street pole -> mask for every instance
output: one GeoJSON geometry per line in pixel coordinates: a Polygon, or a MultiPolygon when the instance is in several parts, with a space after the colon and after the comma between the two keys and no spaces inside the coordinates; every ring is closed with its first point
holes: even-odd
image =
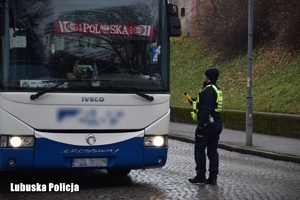
{"type": "Polygon", "coordinates": [[[253,119],[252,108],[252,54],[253,26],[253,0],[248,0],[248,63],[247,82],[247,87],[246,106],[246,146],[252,146],[252,132],[253,126],[252,128],[253,122],[252,124],[253,119]]]}

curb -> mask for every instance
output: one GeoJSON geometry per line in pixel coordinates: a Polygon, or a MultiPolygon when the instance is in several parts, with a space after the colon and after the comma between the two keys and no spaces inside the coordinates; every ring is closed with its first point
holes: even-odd
{"type": "MultiPolygon", "coordinates": [[[[253,132],[274,135],[282,136],[292,138],[296,138],[300,139],[300,115],[274,113],[254,112],[253,115],[253,132]]],[[[245,111],[234,110],[230,110],[224,109],[221,114],[223,121],[225,127],[229,129],[245,131],[246,121],[246,115],[245,111]]],[[[190,115],[191,107],[173,106],[171,104],[170,108],[171,110],[170,121],[175,122],[191,124],[198,124],[193,121],[190,115]]]]}
{"type": "MultiPolygon", "coordinates": [[[[230,145],[222,142],[219,142],[218,148],[219,148],[230,151],[257,156],[258,156],[275,160],[279,160],[288,162],[292,162],[300,164],[300,157],[282,154],[266,151],[259,150],[255,149],[251,149],[251,147],[243,146],[239,147],[239,146],[230,145]]],[[[169,138],[181,141],[190,143],[194,143],[195,140],[192,138],[182,136],[170,133],[169,134],[169,138]]]]}

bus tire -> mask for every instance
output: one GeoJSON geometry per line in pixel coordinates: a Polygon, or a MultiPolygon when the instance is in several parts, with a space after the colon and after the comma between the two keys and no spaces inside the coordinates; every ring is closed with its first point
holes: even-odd
{"type": "Polygon", "coordinates": [[[107,169],[108,174],[112,176],[125,176],[129,174],[131,170],[132,169],[107,169]]]}

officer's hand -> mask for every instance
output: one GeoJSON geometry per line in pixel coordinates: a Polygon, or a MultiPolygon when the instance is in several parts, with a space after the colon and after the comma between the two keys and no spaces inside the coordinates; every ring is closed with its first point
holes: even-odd
{"type": "Polygon", "coordinates": [[[197,127],[196,134],[196,139],[199,138],[203,138],[203,132],[202,134],[203,129],[202,131],[201,127],[197,127]]]}
{"type": "Polygon", "coordinates": [[[200,126],[198,126],[196,131],[198,135],[199,134],[202,134],[203,128],[200,126]]]}

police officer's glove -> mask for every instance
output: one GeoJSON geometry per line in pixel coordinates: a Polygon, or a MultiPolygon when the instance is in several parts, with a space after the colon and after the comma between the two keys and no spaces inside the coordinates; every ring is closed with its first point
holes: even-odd
{"type": "Polygon", "coordinates": [[[201,138],[203,137],[202,130],[203,132],[203,128],[200,126],[198,126],[196,132],[196,137],[201,138]]]}

